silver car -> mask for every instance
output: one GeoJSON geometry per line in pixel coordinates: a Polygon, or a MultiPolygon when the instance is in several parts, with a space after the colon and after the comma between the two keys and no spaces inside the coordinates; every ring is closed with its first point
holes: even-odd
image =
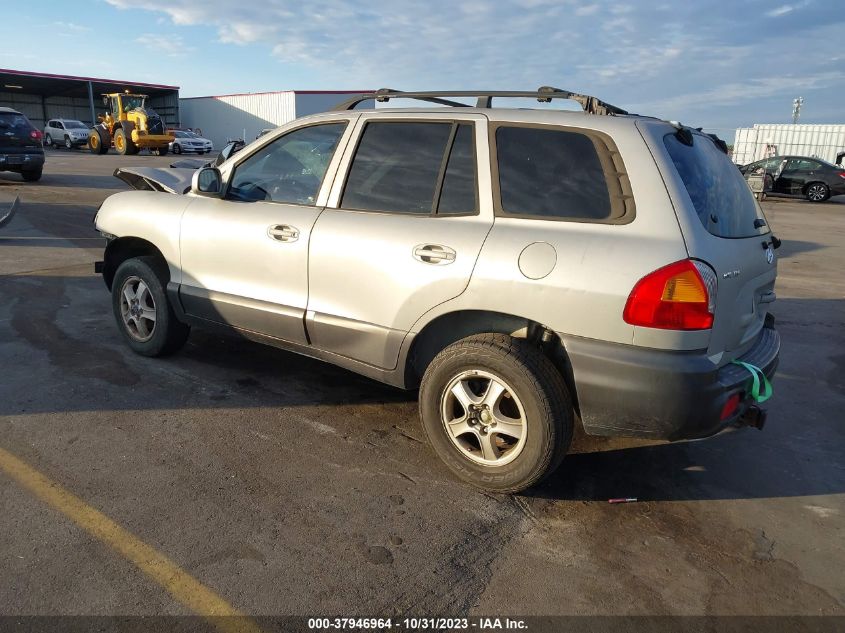
{"type": "Polygon", "coordinates": [[[170,144],[169,148],[171,152],[177,154],[193,152],[201,154],[213,151],[213,145],[212,141],[189,131],[176,130],[174,133],[175,138],[170,144]]]}
{"type": "Polygon", "coordinates": [[[80,121],[71,119],[52,119],[47,121],[44,130],[44,145],[48,147],[64,147],[70,149],[88,144],[89,128],[90,127],[80,121]]]}
{"type": "Polygon", "coordinates": [[[680,124],[629,114],[593,97],[546,88],[530,93],[404,93],[381,91],[343,103],[334,111],[296,120],[259,139],[220,165],[196,170],[188,195],[129,190],[107,198],[96,218],[96,227],[110,240],[98,269],[111,291],[116,323],[127,344],[140,355],[159,356],[179,350],[193,326],[217,328],[323,360],[396,386],[419,390],[421,422],[433,448],[453,473],[476,486],[500,492],[520,491],[537,483],[564,459],[577,423],[586,433],[674,440],[705,437],[731,426],[763,426],[760,385],[774,375],[781,343],[768,308],[775,297],[777,239],[721,141],[680,124]],[[574,98],[586,111],[493,108],[492,101],[503,97],[574,98]],[[448,108],[354,110],[359,101],[398,97],[434,101],[448,108]],[[476,95],[477,108],[452,100],[476,95]]]}

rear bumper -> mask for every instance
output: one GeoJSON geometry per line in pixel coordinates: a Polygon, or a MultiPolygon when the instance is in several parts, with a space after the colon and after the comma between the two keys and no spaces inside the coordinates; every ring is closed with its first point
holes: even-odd
{"type": "MultiPolygon", "coordinates": [[[[731,363],[719,368],[701,352],[672,352],[572,338],[563,338],[571,362],[578,402],[585,431],[593,435],[643,437],[672,440],[708,437],[726,428],[743,422],[743,416],[753,403],[748,395],[751,376],[743,367],[731,363]],[[740,394],[741,404],[728,419],[720,420],[723,407],[729,398],[736,393],[740,394]]],[[[739,359],[761,368],[770,379],[777,369],[780,340],[771,317],[761,332],[755,345],[739,359]]]]}
{"type": "Polygon", "coordinates": [[[5,153],[0,150],[0,171],[13,171],[17,172],[41,169],[44,166],[45,158],[43,151],[36,151],[13,153],[5,153]]]}

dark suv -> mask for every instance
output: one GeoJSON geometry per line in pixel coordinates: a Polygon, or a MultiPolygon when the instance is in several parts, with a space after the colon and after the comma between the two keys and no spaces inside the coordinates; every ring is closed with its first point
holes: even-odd
{"type": "Polygon", "coordinates": [[[42,133],[33,126],[24,114],[7,107],[0,107],[0,171],[11,171],[20,173],[25,181],[36,181],[41,178],[45,157],[42,145],[42,133]]]}
{"type": "Polygon", "coordinates": [[[840,166],[834,165],[821,159],[797,156],[776,156],[747,164],[739,169],[746,176],[756,173],[764,173],[766,180],[766,190],[776,194],[802,196],[813,202],[822,202],[833,196],[845,194],[845,170],[840,166]]]}

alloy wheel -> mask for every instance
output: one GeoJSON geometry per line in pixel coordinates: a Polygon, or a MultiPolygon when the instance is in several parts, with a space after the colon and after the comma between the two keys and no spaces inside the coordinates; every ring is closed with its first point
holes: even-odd
{"type": "Polygon", "coordinates": [[[823,201],[826,197],[827,192],[825,186],[821,184],[815,184],[810,186],[807,192],[807,195],[809,199],[816,202],[823,201]]]}
{"type": "Polygon", "coordinates": [[[480,370],[468,370],[457,375],[448,382],[441,398],[441,416],[447,435],[455,447],[467,458],[477,463],[488,466],[502,466],[514,460],[524,448],[527,434],[527,422],[524,407],[513,389],[501,378],[489,372],[480,370]]]}
{"type": "Polygon", "coordinates": [[[156,309],[155,302],[148,286],[142,279],[136,276],[129,276],[122,286],[121,293],[120,309],[124,325],[127,331],[132,338],[140,342],[148,341],[154,333],[156,321],[156,309]]]}

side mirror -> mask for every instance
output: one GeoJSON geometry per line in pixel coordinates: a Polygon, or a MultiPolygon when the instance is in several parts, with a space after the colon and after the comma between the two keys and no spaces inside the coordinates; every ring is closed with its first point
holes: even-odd
{"type": "Polygon", "coordinates": [[[209,197],[218,197],[222,194],[223,184],[221,172],[215,167],[204,167],[199,169],[193,174],[191,192],[197,195],[209,197]]]}

